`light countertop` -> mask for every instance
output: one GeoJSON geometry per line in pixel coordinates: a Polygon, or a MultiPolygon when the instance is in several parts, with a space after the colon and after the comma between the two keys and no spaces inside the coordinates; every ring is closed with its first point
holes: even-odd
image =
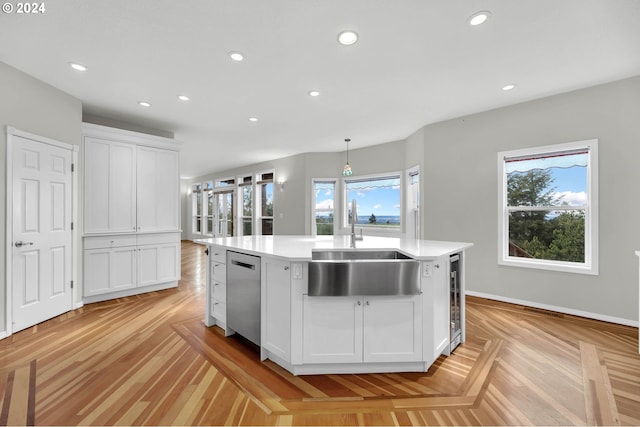
{"type": "MultiPolygon", "coordinates": [[[[350,236],[290,236],[280,235],[278,236],[251,236],[199,239],[195,240],[196,243],[223,246],[228,249],[261,256],[265,255],[279,257],[294,261],[311,261],[312,250],[350,250],[350,236]]],[[[397,250],[412,258],[419,260],[427,260],[455,253],[472,247],[473,243],[423,240],[385,237],[365,236],[363,240],[356,242],[356,250],[397,250]]]]}

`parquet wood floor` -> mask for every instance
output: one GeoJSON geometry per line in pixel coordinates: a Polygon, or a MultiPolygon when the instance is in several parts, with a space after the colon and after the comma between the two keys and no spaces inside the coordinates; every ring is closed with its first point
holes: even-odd
{"type": "Polygon", "coordinates": [[[261,363],[253,345],[241,339],[225,338],[218,327],[208,328],[203,325],[205,266],[202,246],[183,241],[182,279],[179,288],[89,305],[33,327],[0,341],[0,425],[588,425],[640,425],[640,359],[638,348],[637,329],[470,297],[467,301],[467,341],[450,357],[440,357],[427,373],[293,376],[269,361],[261,363]]]}

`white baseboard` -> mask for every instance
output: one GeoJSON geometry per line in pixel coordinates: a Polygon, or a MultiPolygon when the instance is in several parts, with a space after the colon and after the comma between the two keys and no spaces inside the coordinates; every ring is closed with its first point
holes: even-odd
{"type": "Polygon", "coordinates": [[[621,318],[595,313],[572,309],[564,307],[549,305],[523,300],[515,299],[507,297],[476,292],[467,290],[464,294],[471,296],[493,300],[515,304],[542,309],[591,319],[635,327],[639,327],[639,322],[633,320],[621,318]]]}
{"type": "Polygon", "coordinates": [[[7,336],[11,336],[6,332],[8,331],[1,331],[0,334],[0,340],[9,337],[7,336]]]}
{"type": "Polygon", "coordinates": [[[172,281],[144,287],[128,289],[126,290],[84,297],[82,303],[87,304],[109,300],[120,298],[151,292],[174,288],[178,286],[178,281],[172,281]]]}

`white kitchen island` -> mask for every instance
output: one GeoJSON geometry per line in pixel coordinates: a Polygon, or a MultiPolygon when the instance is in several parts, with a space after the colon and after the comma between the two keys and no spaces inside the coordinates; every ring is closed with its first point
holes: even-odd
{"type": "Polygon", "coordinates": [[[419,263],[419,292],[409,295],[309,296],[309,264],[312,260],[312,252],[329,250],[350,251],[350,236],[245,236],[241,237],[203,239],[195,241],[208,246],[208,257],[205,325],[218,325],[228,336],[236,332],[227,326],[227,251],[260,257],[260,326],[259,344],[262,360],[269,359],[296,375],[309,374],[393,372],[425,372],[442,353],[448,355],[451,347],[450,336],[451,301],[450,280],[450,257],[459,254],[457,281],[461,290],[458,315],[461,319],[461,342],[465,341],[464,314],[464,251],[471,247],[470,243],[418,240],[367,236],[357,243],[355,251],[396,250],[419,263]]]}

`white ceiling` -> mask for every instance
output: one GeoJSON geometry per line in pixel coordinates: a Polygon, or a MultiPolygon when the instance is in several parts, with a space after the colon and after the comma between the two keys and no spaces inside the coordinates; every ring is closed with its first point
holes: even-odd
{"type": "Polygon", "coordinates": [[[351,149],[405,138],[424,125],[448,119],[640,74],[640,0],[188,0],[44,0],[46,12],[38,15],[0,14],[0,60],[81,99],[85,113],[171,132],[183,143],[181,170],[184,178],[305,152],[344,151],[346,137],[352,138],[351,149]],[[361,36],[357,44],[345,47],[336,42],[338,32],[352,28],[361,36]],[[478,10],[491,10],[491,19],[479,27],[468,26],[467,19],[478,10]],[[242,51],[246,59],[238,64],[228,58],[228,51],[242,51]],[[81,74],[67,66],[70,61],[85,64],[89,70],[81,74]],[[507,93],[500,89],[507,83],[517,83],[517,88],[507,93]],[[192,97],[187,103],[176,100],[179,93],[192,97]],[[153,103],[149,109],[137,105],[140,99],[153,103]],[[306,94],[313,88],[322,93],[314,99],[306,94]],[[252,115],[260,119],[255,124],[247,121],[252,115]]]}

